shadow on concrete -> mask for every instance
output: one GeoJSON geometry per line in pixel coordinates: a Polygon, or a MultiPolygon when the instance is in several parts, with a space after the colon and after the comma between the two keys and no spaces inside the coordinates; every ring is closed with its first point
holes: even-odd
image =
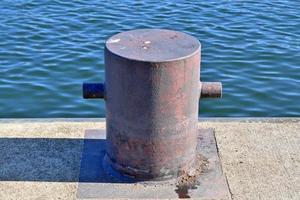
{"type": "Polygon", "coordinates": [[[103,161],[105,155],[106,139],[106,134],[104,129],[89,129],[85,131],[85,139],[51,138],[0,138],[0,181],[24,181],[59,182],[109,183],[132,183],[134,181],[118,174],[111,169],[103,161]]]}
{"type": "Polygon", "coordinates": [[[111,181],[104,173],[102,169],[102,159],[105,154],[105,139],[76,139],[54,138],[0,138],[0,181],[35,181],[58,182],[104,182],[111,181]]]}

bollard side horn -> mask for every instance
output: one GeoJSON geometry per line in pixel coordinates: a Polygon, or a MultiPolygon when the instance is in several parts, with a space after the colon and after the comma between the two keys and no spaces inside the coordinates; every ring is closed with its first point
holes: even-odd
{"type": "Polygon", "coordinates": [[[82,88],[83,94],[83,98],[86,99],[94,99],[105,98],[105,84],[103,83],[83,83],[82,88]]]}
{"type": "Polygon", "coordinates": [[[220,82],[200,82],[200,98],[222,98],[222,83],[220,82]]]}

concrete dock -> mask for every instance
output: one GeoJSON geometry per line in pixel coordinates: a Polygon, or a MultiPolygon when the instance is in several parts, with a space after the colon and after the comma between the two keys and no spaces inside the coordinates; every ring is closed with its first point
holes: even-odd
{"type": "MultiPolygon", "coordinates": [[[[94,130],[105,129],[105,119],[2,119],[0,123],[0,199],[78,199],[78,192],[80,165],[86,130],[94,130]]],[[[300,118],[247,118],[241,119],[219,118],[199,119],[199,126],[203,128],[214,129],[223,170],[229,186],[230,193],[226,199],[300,199],[300,126],[300,118]]]]}

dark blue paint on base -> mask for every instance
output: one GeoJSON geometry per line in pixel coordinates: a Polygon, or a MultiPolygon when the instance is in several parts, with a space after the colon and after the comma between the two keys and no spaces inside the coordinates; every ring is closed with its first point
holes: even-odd
{"type": "MultiPolygon", "coordinates": [[[[129,177],[124,176],[113,169],[111,167],[108,163],[105,158],[105,154],[106,140],[104,139],[85,139],[84,142],[83,150],[82,154],[80,171],[79,178],[79,182],[105,183],[133,183],[137,181],[129,177]]],[[[97,134],[100,132],[87,132],[86,133],[89,137],[94,136],[97,138],[97,134]]]]}

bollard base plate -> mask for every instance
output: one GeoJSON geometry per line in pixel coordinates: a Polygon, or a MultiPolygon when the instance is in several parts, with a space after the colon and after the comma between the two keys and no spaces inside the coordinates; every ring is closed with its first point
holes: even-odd
{"type": "Polygon", "coordinates": [[[79,183],[77,191],[77,199],[97,198],[98,199],[162,199],[185,198],[208,199],[230,199],[230,194],[226,178],[223,173],[218,153],[215,135],[213,129],[199,129],[197,150],[198,156],[198,164],[193,172],[187,172],[178,178],[165,181],[158,181],[136,182],[121,176],[108,172],[103,162],[105,155],[105,144],[106,134],[104,129],[100,130],[86,130],[79,177],[79,183]]]}

